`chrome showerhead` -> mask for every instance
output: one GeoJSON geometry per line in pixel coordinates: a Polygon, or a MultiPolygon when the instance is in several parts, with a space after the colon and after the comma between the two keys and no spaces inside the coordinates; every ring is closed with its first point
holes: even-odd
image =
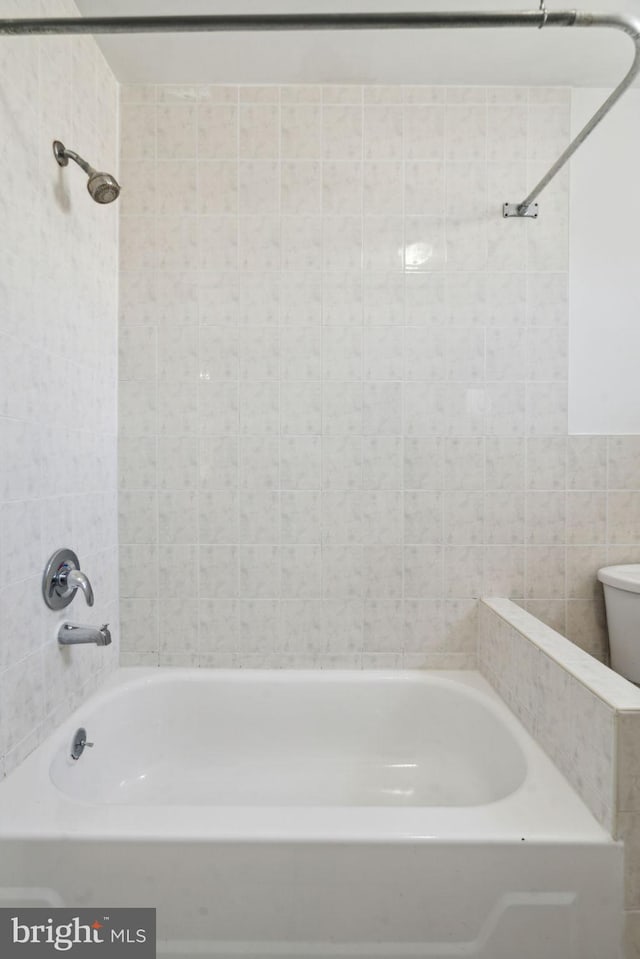
{"type": "Polygon", "coordinates": [[[88,191],[95,202],[102,204],[110,203],[117,199],[120,193],[121,187],[113,176],[108,173],[97,171],[80,156],[67,148],[60,141],[56,140],[53,143],[53,150],[56,161],[62,167],[67,166],[70,158],[77,163],[89,177],[87,185],[88,191]]]}
{"type": "Polygon", "coordinates": [[[121,189],[119,184],[111,174],[101,172],[97,172],[90,176],[87,185],[88,190],[93,199],[98,203],[105,204],[112,202],[118,198],[121,189]]]}

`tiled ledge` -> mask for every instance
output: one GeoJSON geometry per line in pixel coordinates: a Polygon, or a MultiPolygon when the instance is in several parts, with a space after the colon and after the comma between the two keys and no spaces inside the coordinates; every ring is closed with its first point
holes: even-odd
{"type": "Polygon", "coordinates": [[[564,637],[509,600],[503,599],[483,599],[480,604],[478,639],[478,657],[480,669],[564,774],[600,823],[616,838],[624,842],[626,916],[624,955],[629,959],[640,957],[640,689],[592,658],[564,637]]]}
{"type": "MultiPolygon", "coordinates": [[[[600,823],[616,838],[637,836],[640,853],[640,690],[584,652],[568,640],[507,599],[483,599],[480,605],[478,656],[480,669],[568,779],[600,823]]],[[[631,897],[640,904],[640,859],[639,855],[638,893],[631,897]]]]}
{"type": "Polygon", "coordinates": [[[510,600],[502,598],[486,598],[481,601],[481,606],[490,609],[509,625],[513,627],[536,647],[614,710],[640,710],[640,689],[607,667],[570,641],[510,600]]]}

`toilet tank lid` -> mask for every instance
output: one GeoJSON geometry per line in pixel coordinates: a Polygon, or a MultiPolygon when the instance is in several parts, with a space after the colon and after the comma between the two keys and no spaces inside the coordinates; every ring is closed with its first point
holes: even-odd
{"type": "Polygon", "coordinates": [[[640,564],[625,565],[613,566],[602,568],[598,571],[598,579],[604,584],[628,591],[640,593],[640,564]]]}

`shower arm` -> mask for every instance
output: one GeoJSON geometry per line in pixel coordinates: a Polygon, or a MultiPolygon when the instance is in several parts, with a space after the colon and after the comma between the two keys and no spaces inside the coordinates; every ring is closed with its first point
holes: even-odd
{"type": "Polygon", "coordinates": [[[54,141],[54,154],[60,166],[66,166],[69,159],[73,160],[76,164],[80,166],[86,174],[90,176],[96,173],[96,170],[82,157],[74,151],[67,148],[57,141],[54,141]]]}
{"type": "Polygon", "coordinates": [[[634,57],[628,72],[597,111],[576,136],[546,174],[520,203],[504,203],[503,217],[537,217],[536,199],[629,88],[640,73],[640,18],[619,14],[592,14],[575,11],[548,11],[542,1],[540,10],[504,13],[496,12],[409,12],[385,13],[269,14],[111,17],[0,19],[0,34],[12,36],[145,33],[335,30],[384,29],[510,28],[594,27],[620,30],[629,36],[634,45],[634,57]]]}

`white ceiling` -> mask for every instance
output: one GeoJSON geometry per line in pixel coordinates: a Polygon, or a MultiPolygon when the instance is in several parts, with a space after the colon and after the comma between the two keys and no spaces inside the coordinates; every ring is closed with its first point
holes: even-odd
{"type": "MultiPolygon", "coordinates": [[[[520,85],[530,84],[614,87],[632,60],[632,43],[618,31],[598,29],[549,28],[545,29],[401,31],[341,31],[100,36],[99,42],[117,78],[123,82],[188,83],[277,83],[334,82],[520,85]]],[[[89,0],[75,0],[82,16],[152,15],[212,13],[340,12],[404,10],[507,10],[536,8],[536,0],[469,0],[302,0],[89,0]]],[[[599,13],[626,11],[640,16],[640,0],[592,0],[593,6],[579,8],[599,13]]],[[[549,10],[570,9],[573,4],[547,0],[549,10]]]]}

